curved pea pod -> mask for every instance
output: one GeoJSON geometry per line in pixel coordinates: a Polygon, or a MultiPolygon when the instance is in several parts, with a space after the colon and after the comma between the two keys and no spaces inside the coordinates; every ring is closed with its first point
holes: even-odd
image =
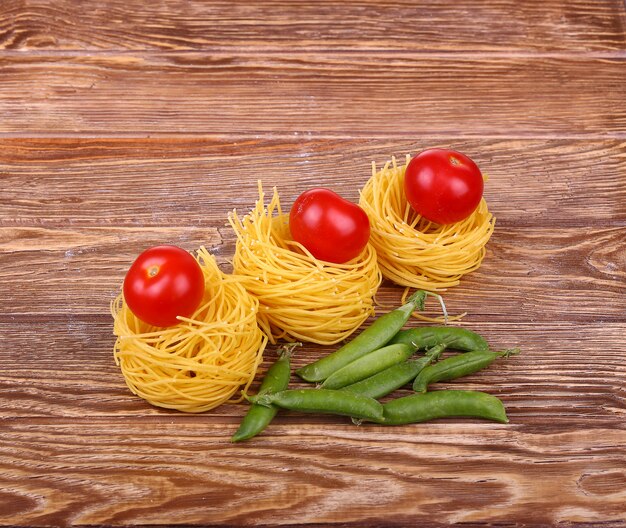
{"type": "MultiPolygon", "coordinates": [[[[269,424],[277,413],[278,408],[274,406],[265,406],[252,404],[237,430],[231,438],[231,442],[238,442],[252,438],[264,430],[269,424]]],[[[284,347],[279,358],[268,370],[263,380],[259,389],[259,394],[278,392],[286,389],[288,385],[290,377],[290,355],[295,345],[284,347]]]]}
{"type": "Polygon", "coordinates": [[[415,394],[390,401],[383,406],[384,420],[377,422],[386,425],[399,425],[424,422],[440,418],[455,417],[467,417],[484,419],[502,423],[509,423],[503,403],[497,398],[484,392],[455,390],[444,390],[419,394],[415,394]]]}
{"type": "Polygon", "coordinates": [[[296,370],[296,374],[306,381],[313,382],[322,382],[334,372],[355,360],[386,345],[397,333],[410,317],[411,313],[417,309],[423,310],[425,297],[428,293],[420,289],[412,295],[403,306],[385,314],[376,319],[371,325],[352,340],[335,351],[306,366],[296,370]]]}
{"type": "Polygon", "coordinates": [[[409,359],[400,363],[391,366],[367,378],[350,385],[345,386],[340,389],[368,396],[377,399],[381,398],[391,393],[395,390],[414,380],[421,370],[432,362],[436,360],[445,348],[444,344],[431,350],[424,356],[417,359],[409,359]]]}
{"type": "Polygon", "coordinates": [[[401,343],[413,346],[415,350],[428,349],[440,344],[445,344],[447,348],[464,351],[488,350],[489,346],[485,339],[477,333],[460,327],[440,326],[433,326],[429,327],[419,327],[411,329],[399,331],[389,342],[389,344],[401,343]]]}
{"type": "Polygon", "coordinates": [[[474,351],[461,354],[447,358],[437,363],[424,368],[415,379],[413,385],[413,389],[417,392],[423,393],[427,391],[429,385],[441,381],[448,381],[462,377],[476,372],[490,365],[493,361],[499,357],[507,357],[510,355],[518,353],[519,349],[513,349],[500,352],[484,351],[474,351]]]}
{"type": "Polygon", "coordinates": [[[413,351],[410,346],[401,344],[386,346],[359,358],[336,371],[332,374],[321,384],[321,388],[332,389],[338,389],[369,377],[391,366],[404,361],[412,355],[413,351]]]}
{"type": "Polygon", "coordinates": [[[314,412],[347,416],[360,419],[365,419],[373,421],[379,421],[383,419],[383,407],[377,400],[362,395],[327,389],[302,389],[298,390],[287,390],[271,394],[259,395],[247,398],[252,402],[261,405],[269,406],[273,405],[290,410],[302,412],[314,412]]]}

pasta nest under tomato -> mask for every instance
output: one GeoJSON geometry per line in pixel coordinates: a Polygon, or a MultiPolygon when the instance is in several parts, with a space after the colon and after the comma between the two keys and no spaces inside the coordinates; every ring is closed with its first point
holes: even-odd
{"type": "Polygon", "coordinates": [[[494,230],[495,219],[488,209],[484,197],[475,211],[465,220],[452,224],[442,225],[431,222],[416,213],[408,202],[404,190],[404,178],[406,166],[411,159],[407,156],[405,166],[398,166],[394,157],[380,170],[376,170],[376,164],[372,163],[372,175],[362,190],[359,204],[365,211],[370,219],[371,229],[370,241],[375,248],[378,256],[378,262],[384,277],[400,285],[434,291],[457,285],[461,277],[479,267],[486,253],[485,247],[494,230]]]}
{"type": "Polygon", "coordinates": [[[196,257],[205,277],[205,293],[202,303],[190,318],[179,317],[181,323],[167,328],[154,327],[138,319],[127,306],[121,293],[112,303],[111,309],[114,320],[114,332],[117,338],[114,348],[114,357],[131,391],[156,406],[188,412],[202,412],[213,408],[227,401],[240,401],[255,375],[268,339],[257,325],[258,301],[243,287],[243,278],[222,273],[214,258],[205,248],[201,248],[196,257]]]}
{"type": "Polygon", "coordinates": [[[268,205],[264,205],[265,196],[259,183],[259,198],[254,209],[241,219],[235,211],[228,217],[237,237],[236,249],[233,260],[234,273],[247,277],[245,287],[260,302],[258,318],[259,324],[272,343],[280,339],[312,342],[327,345],[337,343],[352,334],[374,311],[374,296],[382,280],[374,248],[369,243],[359,256],[343,265],[318,260],[302,245],[292,240],[289,229],[289,214],[283,214],[276,188],[268,205]]]}

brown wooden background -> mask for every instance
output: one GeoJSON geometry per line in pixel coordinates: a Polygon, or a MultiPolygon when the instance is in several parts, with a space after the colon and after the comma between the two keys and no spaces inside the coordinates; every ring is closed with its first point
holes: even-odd
{"type": "MultiPolygon", "coordinates": [[[[355,526],[463,524],[470,525],[625,524],[626,515],[626,352],[626,7],[622,0],[539,0],[239,2],[108,0],[1,0],[0,5],[0,465],[0,523],[23,525],[327,525],[355,526]],[[225,216],[234,207],[245,212],[256,198],[256,179],[278,186],[285,205],[311,185],[329,186],[355,201],[371,164],[431,146],[449,146],[470,154],[490,177],[485,196],[499,221],[483,267],[445,295],[450,312],[470,312],[463,324],[484,334],[495,348],[520,345],[524,354],[459,382],[454,386],[486,390],[504,399],[512,422],[507,426],[459,419],[398,428],[356,427],[342,419],[283,413],[260,438],[241,446],[227,442],[245,411],[244,405],[226,405],[198,417],[155,409],[130,394],[112,360],[113,335],[108,308],[132,259],[145,247],[172,242],[191,250],[204,243],[226,264],[234,246],[225,216]]],[[[294,360],[296,368],[327,350],[309,345],[294,360]]],[[[401,290],[386,284],[380,297],[385,304],[398,302],[401,290]]]]}

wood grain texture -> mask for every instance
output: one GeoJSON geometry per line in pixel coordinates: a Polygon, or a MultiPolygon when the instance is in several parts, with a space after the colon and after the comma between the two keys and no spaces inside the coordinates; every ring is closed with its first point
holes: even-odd
{"type": "Polygon", "coordinates": [[[427,424],[415,435],[406,426],[389,431],[369,426],[336,425],[331,433],[316,425],[304,425],[296,436],[286,427],[274,428],[274,433],[258,441],[255,447],[226,444],[225,429],[210,422],[168,423],[146,420],[140,425],[122,420],[44,420],[9,420],[0,443],[3,491],[0,504],[12,508],[6,521],[37,525],[166,524],[248,524],[253,513],[255,525],[357,524],[361,526],[486,522],[543,525],[576,522],[620,521],[624,509],[625,452],[607,449],[607,445],[619,444],[625,433],[623,427],[590,426],[584,431],[556,427],[547,433],[540,427],[511,427],[486,424],[427,424]],[[34,476],[29,481],[20,477],[26,470],[34,476]],[[28,445],[15,457],[15,446],[28,445]],[[485,434],[492,440],[485,445],[485,434]]]}
{"type": "Polygon", "coordinates": [[[557,51],[624,50],[626,20],[621,0],[555,0],[518,2],[514,0],[475,0],[453,3],[432,0],[416,2],[392,1],[354,1],[324,0],[308,3],[279,0],[212,2],[173,0],[146,3],[139,0],[110,0],[105,3],[89,0],[80,3],[80,10],[73,1],[15,0],[7,3],[0,17],[0,50],[134,50],[153,49],[180,50],[240,48],[292,50],[296,42],[299,49],[445,50],[502,51],[557,51]]]}
{"type": "Polygon", "coordinates": [[[626,134],[626,85],[623,81],[626,58],[601,59],[582,56],[552,57],[477,57],[473,55],[399,55],[391,53],[309,54],[283,53],[279,55],[216,52],[176,54],[159,53],[90,55],[85,54],[9,55],[0,64],[0,134],[120,134],[173,134],[196,133],[260,135],[339,135],[371,137],[449,135],[456,136],[575,135],[623,138],[626,134]]]}
{"type": "MultiPolygon", "coordinates": [[[[541,322],[547,318],[553,322],[616,321],[623,320],[626,309],[626,235],[624,227],[605,229],[561,228],[557,234],[552,228],[536,227],[530,229],[498,229],[491,239],[487,256],[481,268],[463,279],[462,284],[444,296],[450,313],[469,312],[480,320],[511,321],[511,314],[519,314],[519,321],[541,322]],[[471,305],[466,299],[472,294],[471,305]]],[[[0,228],[0,283],[12,285],[4,294],[5,303],[0,308],[0,320],[58,316],[70,312],[80,317],[88,316],[96,320],[108,320],[108,304],[118,293],[125,274],[136,255],[149,247],[163,243],[171,243],[193,250],[203,245],[212,251],[226,270],[231,270],[230,259],[234,251],[234,236],[230,228],[189,227],[185,228],[101,228],[80,229],[0,228]]],[[[399,288],[389,288],[378,296],[381,305],[399,304],[399,288]]]]}
{"type": "MultiPolygon", "coordinates": [[[[540,325],[520,319],[512,332],[510,324],[477,319],[470,316],[463,325],[483,334],[492,347],[499,350],[518,346],[523,350],[520,355],[494,363],[490,368],[468,377],[434,387],[488,391],[504,400],[512,424],[533,424],[537,420],[544,422],[546,432],[554,425],[564,426],[599,421],[616,425],[622,423],[626,409],[626,369],[623,349],[615,344],[621,340],[626,330],[626,322],[568,323],[544,322],[540,325]]],[[[195,417],[153,407],[131,394],[112,358],[114,338],[109,321],[97,322],[70,312],[64,316],[56,315],[41,323],[19,322],[1,322],[0,327],[4,335],[14,332],[10,344],[1,350],[0,390],[4,418],[52,417],[159,416],[168,421],[225,422],[233,429],[246,410],[247,404],[229,404],[195,417]],[[38,351],[28,356],[21,354],[21,350],[38,351]]],[[[294,370],[329,352],[333,348],[309,345],[298,350],[293,359],[294,370]]],[[[301,415],[299,422],[328,423],[327,433],[332,435],[335,425],[345,419],[320,415],[301,415]]],[[[273,363],[275,347],[269,347],[258,377],[273,363]]],[[[292,423],[292,415],[284,412],[275,423],[292,423]]],[[[305,387],[294,374],[291,387],[305,387]]],[[[398,392],[396,396],[410,394],[408,390],[398,392]]],[[[424,324],[413,321],[409,326],[424,324]]]]}
{"type": "MultiPolygon", "coordinates": [[[[502,228],[548,228],[552,226],[587,228],[621,227],[626,224],[626,144],[624,140],[511,139],[478,139],[417,137],[388,139],[242,138],[202,138],[133,139],[3,139],[0,145],[0,227],[89,227],[120,226],[134,228],[156,226],[225,227],[228,213],[234,208],[243,213],[251,209],[257,197],[257,180],[262,179],[267,192],[276,185],[284,204],[290,205],[303,189],[318,185],[331,187],[348,199],[358,201],[358,191],[370,177],[372,160],[380,166],[394,155],[399,159],[433,146],[454,148],[470,155],[489,177],[484,193],[502,228]],[[224,185],[237,185],[241,192],[225,193],[220,187],[224,185]]],[[[30,243],[25,238],[23,247],[17,242],[0,245],[0,249],[28,249],[30,243]]]]}
{"type": "MultiPolygon", "coordinates": [[[[533,526],[626,527],[626,354],[622,345],[626,327],[626,9],[622,0],[339,1],[299,2],[264,0],[257,2],[0,0],[0,315],[0,525],[35,526],[439,526],[533,526]],[[327,185],[353,201],[370,173],[370,165],[432,146],[452,147],[470,155],[489,176],[485,197],[498,220],[483,267],[444,294],[449,313],[469,312],[461,324],[483,334],[495,350],[519,345],[523,352],[464,379],[436,386],[483,390],[502,398],[511,421],[507,426],[457,418],[404,427],[355,426],[342,417],[281,412],[266,431],[252,442],[233,446],[229,441],[247,407],[228,403],[201,415],[186,415],[153,407],[129,393],[111,355],[114,339],[108,308],[133,257],[147,246],[169,241],[191,250],[204,243],[227,270],[235,241],[225,217],[235,207],[244,213],[255,201],[259,177],[268,190],[276,184],[287,207],[304,188],[327,185]]],[[[403,290],[385,282],[378,295],[380,314],[398,304],[403,290]]],[[[331,350],[309,344],[297,350],[292,363],[295,369],[331,350]]],[[[269,347],[253,389],[273,360],[274,347],[269,347]]],[[[439,306],[429,299],[427,314],[439,314],[439,306]]]]}

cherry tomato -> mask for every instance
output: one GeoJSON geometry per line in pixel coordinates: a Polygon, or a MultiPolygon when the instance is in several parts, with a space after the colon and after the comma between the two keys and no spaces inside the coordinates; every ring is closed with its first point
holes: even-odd
{"type": "Polygon", "coordinates": [[[315,258],[334,263],[344,263],[358,256],[368,243],[370,232],[369,220],[366,213],[357,205],[343,198],[334,192],[324,188],[314,188],[303,193],[296,199],[290,212],[290,228],[293,239],[308,249],[315,258]]]}
{"type": "Polygon", "coordinates": [[[470,216],[479,205],[483,192],[483,177],[479,168],[469,157],[453,150],[434,148],[422,152],[412,159],[406,169],[404,184],[405,193],[408,200],[414,210],[428,220],[440,224],[451,224],[462,220],[470,216]]]}
{"type": "Polygon", "coordinates": [[[178,323],[177,316],[189,317],[195,312],[203,298],[205,285],[203,272],[195,259],[186,251],[178,247],[164,245],[151,248],[141,253],[131,266],[125,278],[123,287],[124,299],[131,311],[141,320],[154,326],[167,327],[178,323]]]}

